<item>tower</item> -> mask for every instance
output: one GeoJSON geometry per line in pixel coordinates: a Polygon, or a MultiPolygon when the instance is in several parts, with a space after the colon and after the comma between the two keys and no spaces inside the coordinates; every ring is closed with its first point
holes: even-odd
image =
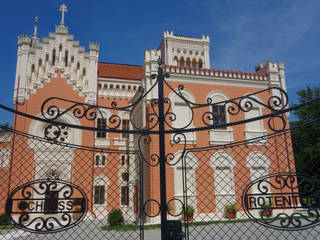
{"type": "Polygon", "coordinates": [[[62,15],[60,25],[56,25],[54,33],[49,33],[49,37],[44,37],[41,42],[37,35],[37,30],[38,18],[36,18],[35,24],[34,37],[22,35],[18,37],[18,53],[14,94],[14,103],[23,104],[26,98],[28,100],[30,93],[36,93],[37,88],[42,88],[44,82],[50,82],[51,77],[55,77],[58,71],[62,72],[62,77],[67,79],[67,84],[72,84],[74,89],[79,91],[79,96],[84,96],[86,103],[95,104],[97,95],[97,75],[99,51],[99,45],[96,43],[89,43],[89,52],[85,52],[84,48],[80,46],[79,41],[74,40],[74,36],[69,34],[68,27],[64,25],[64,15],[68,8],[63,4],[60,8],[62,15]]]}
{"type": "Polygon", "coordinates": [[[209,36],[202,35],[202,38],[196,38],[178,35],[174,35],[173,31],[167,31],[163,33],[163,38],[160,44],[159,48],[161,51],[161,55],[163,60],[166,65],[170,65],[186,67],[199,68],[203,68],[210,69],[210,60],[209,51],[210,41],[209,36]]]}

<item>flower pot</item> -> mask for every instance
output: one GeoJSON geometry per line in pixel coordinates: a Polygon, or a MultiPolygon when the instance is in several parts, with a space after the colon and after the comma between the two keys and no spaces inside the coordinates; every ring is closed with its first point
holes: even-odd
{"type": "Polygon", "coordinates": [[[188,222],[192,222],[193,220],[194,215],[187,215],[187,220],[188,222]]]}
{"type": "Polygon", "coordinates": [[[73,220],[78,220],[81,216],[82,215],[80,211],[81,211],[81,206],[78,205],[74,207],[73,210],[73,211],[77,211],[77,212],[72,214],[72,216],[73,220]]]}
{"type": "Polygon", "coordinates": [[[272,215],[272,209],[263,209],[261,213],[262,216],[265,217],[271,217],[272,215]]]}
{"type": "Polygon", "coordinates": [[[226,211],[226,218],[229,219],[236,219],[236,216],[237,212],[233,211],[226,211]]]}

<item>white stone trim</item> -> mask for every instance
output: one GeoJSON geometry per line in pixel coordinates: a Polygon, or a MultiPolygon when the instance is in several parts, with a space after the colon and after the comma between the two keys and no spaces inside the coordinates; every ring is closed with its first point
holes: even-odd
{"type": "Polygon", "coordinates": [[[249,168],[256,167],[260,167],[269,168],[271,165],[269,158],[263,152],[259,151],[254,151],[256,152],[251,152],[248,156],[246,160],[246,166],[249,168]]]}
{"type": "MultiPolygon", "coordinates": [[[[28,134],[41,137],[44,137],[44,131],[45,127],[49,124],[47,122],[37,121],[38,120],[33,120],[30,125],[29,127],[28,134]]],[[[69,143],[81,146],[82,142],[82,130],[73,128],[69,127],[70,136],[69,143]]],[[[80,125],[80,124],[79,120],[70,113],[68,112],[54,121],[63,122],[74,125],[80,125]]],[[[60,146],[49,144],[42,144],[44,148],[44,150],[53,149],[54,149],[60,146]]],[[[28,146],[33,149],[34,149],[35,145],[34,145],[33,141],[37,141],[39,140],[34,140],[30,137],[28,140],[28,146]]],[[[42,118],[43,118],[42,114],[41,113],[37,115],[37,117],[42,118]]],[[[61,112],[65,110],[60,108],[61,112]]]]}
{"type": "Polygon", "coordinates": [[[214,169],[218,167],[226,167],[235,168],[236,164],[236,162],[234,158],[233,158],[231,154],[225,151],[219,151],[217,152],[211,156],[210,161],[210,167],[214,169]]]}

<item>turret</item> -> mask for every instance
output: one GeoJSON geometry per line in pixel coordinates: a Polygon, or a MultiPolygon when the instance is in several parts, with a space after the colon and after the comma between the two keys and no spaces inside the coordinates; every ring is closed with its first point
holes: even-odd
{"type": "Polygon", "coordinates": [[[170,32],[167,31],[163,33],[163,38],[160,44],[159,48],[163,57],[164,64],[177,66],[197,68],[210,68],[210,60],[209,51],[210,41],[209,36],[204,36],[203,34],[201,38],[196,38],[185,36],[178,35],[174,35],[172,31],[170,32]]]}

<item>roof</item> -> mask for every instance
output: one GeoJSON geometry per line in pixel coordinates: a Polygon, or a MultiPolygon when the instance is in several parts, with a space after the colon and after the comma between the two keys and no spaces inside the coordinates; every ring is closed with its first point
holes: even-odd
{"type": "Polygon", "coordinates": [[[98,65],[98,77],[107,78],[127,79],[134,80],[140,80],[143,78],[144,74],[144,68],[143,66],[133,65],[122,64],[112,63],[107,63],[99,62],[98,65]]]}

